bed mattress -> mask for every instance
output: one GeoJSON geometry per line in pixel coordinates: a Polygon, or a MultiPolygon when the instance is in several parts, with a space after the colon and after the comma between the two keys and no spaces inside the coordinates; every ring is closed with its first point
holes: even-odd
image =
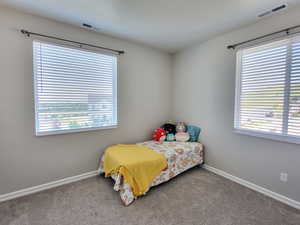
{"type": "MultiPolygon", "coordinates": [[[[157,176],[152,182],[151,186],[155,186],[171,179],[177,175],[195,166],[203,163],[203,147],[201,143],[195,142],[165,142],[161,143],[154,141],[146,141],[148,142],[137,143],[137,145],[141,145],[158,152],[164,155],[165,159],[166,157],[168,167],[157,176]]],[[[135,198],[131,189],[130,185],[123,182],[122,176],[119,174],[114,174],[111,176],[115,181],[114,190],[119,192],[122,201],[126,206],[133,202],[135,198]]],[[[103,156],[100,161],[100,164],[98,172],[99,174],[103,173],[103,156]]]]}

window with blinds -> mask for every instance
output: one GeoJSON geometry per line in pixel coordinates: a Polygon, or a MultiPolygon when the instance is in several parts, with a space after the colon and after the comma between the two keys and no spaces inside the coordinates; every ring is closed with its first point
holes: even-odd
{"type": "Polygon", "coordinates": [[[234,127],[237,132],[257,136],[295,143],[300,143],[300,41],[299,37],[277,41],[259,46],[246,49],[242,49],[237,52],[237,70],[236,91],[235,120],[234,127]]]}
{"type": "Polygon", "coordinates": [[[35,103],[36,136],[44,135],[64,133],[117,127],[117,56],[102,54],[85,50],[51,44],[38,41],[33,41],[33,47],[35,103]]]}

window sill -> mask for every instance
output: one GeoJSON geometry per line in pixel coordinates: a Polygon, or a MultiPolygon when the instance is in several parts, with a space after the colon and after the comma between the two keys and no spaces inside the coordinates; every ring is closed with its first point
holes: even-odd
{"type": "Polygon", "coordinates": [[[296,144],[300,144],[300,137],[289,136],[285,136],[278,134],[272,134],[263,132],[248,130],[247,129],[235,128],[234,131],[234,133],[242,134],[251,136],[258,137],[266,139],[269,139],[277,141],[291,143],[296,144]]]}
{"type": "Polygon", "coordinates": [[[52,131],[40,132],[36,131],[35,134],[37,136],[41,136],[56,135],[61,134],[76,133],[90,131],[100,130],[113,129],[118,127],[118,125],[115,125],[111,126],[107,126],[91,128],[84,128],[74,129],[64,130],[52,131]]]}

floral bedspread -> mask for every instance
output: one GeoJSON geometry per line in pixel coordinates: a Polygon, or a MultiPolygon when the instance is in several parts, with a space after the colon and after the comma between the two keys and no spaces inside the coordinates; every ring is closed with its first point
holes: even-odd
{"type": "MultiPolygon", "coordinates": [[[[148,141],[141,143],[137,143],[137,145],[141,145],[154,150],[164,155],[167,160],[168,167],[157,176],[152,182],[151,186],[155,186],[162,183],[167,181],[179,174],[195,166],[203,163],[203,147],[201,143],[195,142],[165,142],[161,143],[154,141],[148,141]]],[[[135,198],[132,192],[130,185],[123,182],[122,176],[119,174],[114,174],[111,176],[115,181],[114,190],[120,192],[120,196],[124,204],[128,205],[133,202],[135,198]]],[[[100,165],[98,171],[99,174],[103,173],[103,156],[100,161],[100,165]]]]}

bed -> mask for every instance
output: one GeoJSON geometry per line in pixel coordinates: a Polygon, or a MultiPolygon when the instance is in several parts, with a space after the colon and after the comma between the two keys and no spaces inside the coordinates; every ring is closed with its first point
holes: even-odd
{"type": "MultiPolygon", "coordinates": [[[[168,167],[159,174],[152,182],[151,187],[162,183],[167,181],[171,179],[177,175],[191,168],[203,163],[203,147],[201,143],[195,142],[165,142],[161,143],[154,141],[146,141],[148,142],[137,143],[137,145],[140,145],[161,153],[166,158],[168,167]]],[[[119,192],[122,201],[126,206],[132,203],[135,199],[132,191],[130,185],[123,182],[122,175],[118,174],[112,174],[111,177],[115,182],[114,186],[114,190],[119,192]]],[[[98,174],[103,174],[103,157],[102,155],[99,167],[98,174]]]]}

